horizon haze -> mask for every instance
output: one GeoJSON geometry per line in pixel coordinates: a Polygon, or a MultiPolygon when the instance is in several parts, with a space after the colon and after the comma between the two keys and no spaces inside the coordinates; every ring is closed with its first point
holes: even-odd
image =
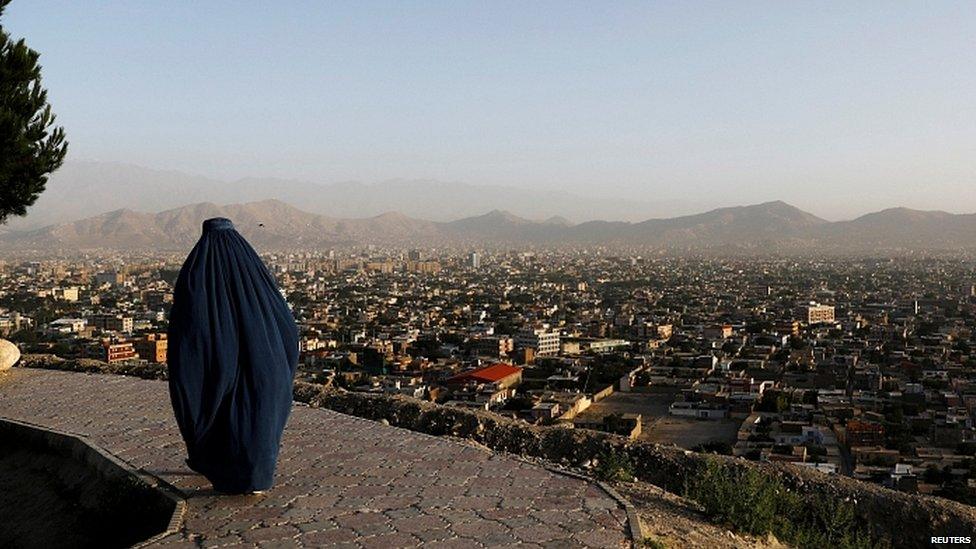
{"type": "Polygon", "coordinates": [[[69,159],[130,164],[232,182],[245,178],[316,182],[438,181],[446,189],[505,187],[528,193],[560,193],[600,202],[592,211],[562,213],[579,221],[598,218],[635,220],[698,212],[723,206],[785,200],[832,222],[895,206],[962,213],[976,211],[976,69],[973,63],[976,13],[969,4],[944,2],[913,6],[744,3],[731,10],[716,6],[555,3],[434,6],[380,2],[241,7],[231,2],[146,4],[107,2],[94,6],[54,0],[12,2],[3,28],[41,52],[45,86],[71,144],[69,159]],[[606,215],[619,203],[619,216],[606,215]]]}
{"type": "Polygon", "coordinates": [[[877,207],[850,219],[830,220],[814,214],[802,204],[789,203],[775,196],[755,203],[704,204],[697,208],[689,201],[651,202],[631,201],[609,197],[589,198],[566,191],[537,191],[504,186],[478,185],[430,180],[393,180],[371,183],[352,181],[323,184],[307,181],[270,178],[243,178],[230,182],[169,170],[153,170],[125,163],[70,161],[51,176],[47,190],[30,209],[27,216],[11,218],[0,232],[21,233],[88,219],[119,210],[155,214],[205,203],[220,206],[236,205],[274,200],[306,212],[334,219],[361,220],[392,214],[426,222],[449,223],[482,216],[491,212],[503,212],[527,221],[570,226],[595,222],[618,223],[641,223],[687,217],[724,210],[781,203],[822,221],[843,224],[887,212],[905,210],[927,217],[976,215],[972,212],[949,213],[944,210],[923,210],[898,206],[885,208],[877,207]]]}
{"type": "MultiPolygon", "coordinates": [[[[889,255],[915,254],[921,252],[973,252],[976,241],[976,215],[894,208],[871,213],[849,221],[830,222],[782,201],[722,208],[690,215],[630,222],[598,220],[574,223],[558,215],[542,220],[527,219],[500,209],[446,222],[415,218],[393,211],[367,217],[337,217],[309,211],[324,204],[298,201],[298,206],[270,197],[243,202],[262,186],[257,181],[232,203],[197,202],[149,214],[124,207],[71,222],[65,209],[60,210],[61,222],[30,230],[9,229],[0,233],[0,249],[79,253],[85,250],[182,250],[192,244],[204,219],[231,218],[242,234],[264,251],[347,249],[365,245],[449,248],[518,249],[541,247],[553,250],[597,247],[673,253],[705,253],[709,255],[803,255],[811,253],[889,255]]],[[[202,190],[171,187],[163,190],[184,200],[202,190]]],[[[86,188],[87,194],[112,197],[113,189],[86,188]]],[[[381,188],[374,198],[389,199],[389,188],[381,188]]],[[[70,208],[72,193],[58,193],[53,196],[68,195],[62,206],[70,208]]],[[[126,203],[126,187],[114,189],[123,195],[114,198],[126,203]]],[[[355,193],[349,204],[355,206],[361,193],[355,193]]],[[[476,200],[477,208],[486,203],[476,200]]],[[[436,185],[428,194],[437,193],[436,185]]]]}

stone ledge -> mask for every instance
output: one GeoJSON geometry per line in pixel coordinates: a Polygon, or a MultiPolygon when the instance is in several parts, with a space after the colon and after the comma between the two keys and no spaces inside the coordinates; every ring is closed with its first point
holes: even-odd
{"type": "Polygon", "coordinates": [[[111,364],[95,359],[64,359],[51,354],[27,354],[22,356],[17,366],[22,367],[86,373],[93,373],[125,375],[146,379],[163,380],[167,378],[167,367],[162,364],[111,364]]]}

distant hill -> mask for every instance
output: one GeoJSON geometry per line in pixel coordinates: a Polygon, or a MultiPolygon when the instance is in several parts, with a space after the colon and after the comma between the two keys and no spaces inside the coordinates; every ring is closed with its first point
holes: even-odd
{"type": "Polygon", "coordinates": [[[830,223],[781,201],[775,201],[757,205],[723,208],[699,214],[666,219],[653,219],[637,223],[609,222],[590,222],[575,226],[569,232],[574,240],[595,243],[611,243],[660,247],[704,246],[711,247],[726,245],[755,245],[767,242],[780,242],[801,236],[807,230],[830,223]]]}
{"type": "Polygon", "coordinates": [[[34,230],[0,234],[0,243],[17,248],[100,248],[123,249],[186,249],[199,238],[202,221],[214,217],[226,217],[233,220],[238,230],[256,246],[267,249],[297,249],[327,246],[340,246],[363,242],[398,242],[404,238],[437,238],[436,223],[412,219],[395,212],[364,219],[335,219],[302,211],[276,199],[257,202],[219,206],[212,203],[194,204],[153,214],[121,209],[74,222],[54,225],[34,230]]]}
{"type": "Polygon", "coordinates": [[[507,210],[521,216],[537,219],[561,215],[578,221],[605,218],[635,220],[674,210],[674,203],[583,197],[565,192],[546,190],[535,191],[501,186],[483,186],[428,180],[394,180],[371,184],[346,182],[328,184],[271,178],[246,178],[231,182],[221,181],[174,171],[156,170],[116,163],[74,161],[67,163],[52,175],[45,191],[25,217],[10,219],[9,228],[17,230],[37,229],[52,224],[79,220],[117,209],[157,212],[193,203],[243,203],[275,199],[312,213],[340,218],[365,218],[391,211],[400,212],[409,217],[442,221],[449,221],[477,215],[492,209],[507,210]]]}
{"type": "Polygon", "coordinates": [[[444,239],[455,242],[466,241],[475,243],[493,242],[506,243],[529,242],[534,243],[555,242],[566,236],[566,229],[573,225],[564,219],[549,219],[539,222],[532,221],[501,210],[494,210],[486,214],[441,224],[440,229],[444,239]]]}
{"type": "Polygon", "coordinates": [[[203,219],[226,216],[234,221],[239,231],[259,248],[265,250],[312,249],[364,244],[427,245],[466,245],[517,247],[528,245],[549,246],[603,245],[664,250],[781,252],[816,250],[855,252],[894,250],[943,250],[976,249],[976,216],[900,209],[885,210],[848,221],[831,223],[781,201],[718,209],[694,215],[632,223],[613,221],[595,221],[573,224],[561,218],[533,221],[502,210],[449,222],[427,221],[392,212],[364,218],[337,218],[310,213],[275,199],[221,206],[207,202],[150,213],[121,209],[72,222],[55,224],[39,229],[0,232],[0,246],[10,249],[136,249],[185,250],[197,240],[203,219]]]}
{"type": "Polygon", "coordinates": [[[809,233],[809,239],[814,246],[856,250],[869,250],[873,248],[933,249],[976,249],[976,214],[953,214],[941,211],[923,211],[904,208],[893,208],[865,215],[850,221],[832,223],[809,233]]]}

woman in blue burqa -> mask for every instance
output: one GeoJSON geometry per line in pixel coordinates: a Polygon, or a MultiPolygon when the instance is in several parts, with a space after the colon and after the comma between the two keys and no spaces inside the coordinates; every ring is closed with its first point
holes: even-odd
{"type": "Polygon", "coordinates": [[[293,379],[298,359],[298,334],[294,318],[271,274],[253,249],[228,219],[216,218],[204,222],[202,235],[183,265],[176,283],[169,327],[168,360],[170,394],[176,418],[188,452],[187,465],[209,479],[216,491],[227,493],[248,493],[266,490],[272,487],[281,438],[292,404],[293,379]]]}

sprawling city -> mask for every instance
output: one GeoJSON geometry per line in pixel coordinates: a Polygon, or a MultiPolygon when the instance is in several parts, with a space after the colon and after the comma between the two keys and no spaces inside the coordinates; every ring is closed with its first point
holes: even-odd
{"type": "Polygon", "coordinates": [[[976,545],[976,14],[973,3],[771,2],[399,2],[386,0],[149,2],[0,0],[0,549],[206,548],[467,549],[950,549],[976,545]]]}
{"type": "MultiPolygon", "coordinates": [[[[556,424],[611,432],[635,439],[766,462],[779,461],[868,481],[906,492],[937,495],[968,503],[976,502],[976,354],[976,268],[966,257],[756,259],[674,258],[585,250],[572,253],[453,251],[420,249],[278,253],[263,256],[300,324],[300,378],[362,392],[402,394],[455,407],[477,408],[538,425],[556,424]]],[[[26,353],[101,360],[111,363],[165,363],[167,315],[181,258],[143,255],[37,260],[7,259],[0,270],[0,335],[20,344],[26,353]]]]}

